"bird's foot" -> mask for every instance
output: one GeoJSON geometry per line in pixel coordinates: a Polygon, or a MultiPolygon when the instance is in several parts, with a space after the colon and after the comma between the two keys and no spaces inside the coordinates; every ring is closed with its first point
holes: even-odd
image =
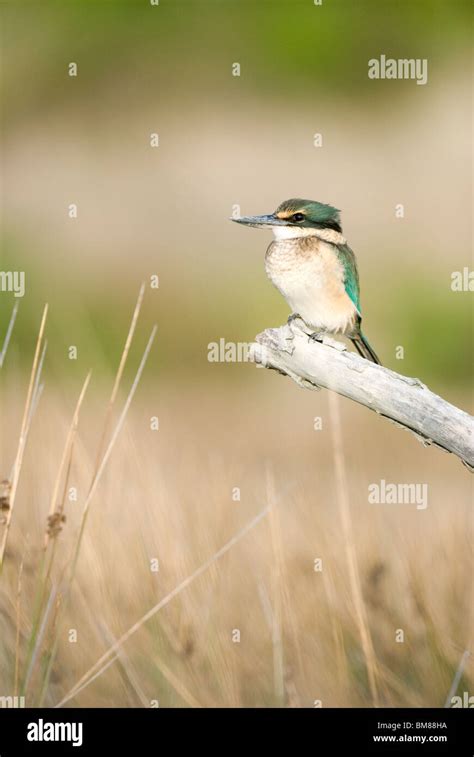
{"type": "Polygon", "coordinates": [[[308,335],[309,339],[309,340],[318,342],[322,343],[324,339],[325,336],[327,336],[327,332],[322,331],[320,332],[314,332],[308,335]]]}
{"type": "Polygon", "coordinates": [[[302,320],[300,315],[297,313],[294,313],[290,314],[287,320],[287,324],[289,325],[294,321],[299,319],[302,320]]]}

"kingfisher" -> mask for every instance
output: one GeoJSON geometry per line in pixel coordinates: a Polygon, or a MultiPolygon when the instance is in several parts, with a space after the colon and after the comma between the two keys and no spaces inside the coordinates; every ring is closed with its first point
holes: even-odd
{"type": "Polygon", "coordinates": [[[289,320],[300,318],[312,330],[315,338],[322,332],[342,335],[350,339],[361,356],[377,364],[382,364],[361,330],[361,312],[358,270],[355,256],[343,235],[339,210],[329,205],[306,199],[294,198],[285,201],[271,214],[230,219],[246,226],[273,230],[274,239],[266,251],[265,266],[267,276],[284,297],[292,310],[289,320]]]}

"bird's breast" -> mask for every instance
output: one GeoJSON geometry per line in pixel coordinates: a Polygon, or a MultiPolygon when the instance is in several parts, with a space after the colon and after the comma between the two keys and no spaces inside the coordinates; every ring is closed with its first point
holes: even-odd
{"type": "Polygon", "coordinates": [[[271,281],[283,295],[295,313],[299,313],[309,326],[336,332],[345,332],[351,329],[357,314],[354,305],[346,293],[344,283],[344,267],[333,246],[312,236],[308,238],[275,241],[268,248],[265,260],[266,272],[271,281]]]}

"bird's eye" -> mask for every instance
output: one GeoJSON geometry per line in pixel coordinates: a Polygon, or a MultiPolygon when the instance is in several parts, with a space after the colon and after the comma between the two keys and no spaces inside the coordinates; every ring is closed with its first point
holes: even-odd
{"type": "Polygon", "coordinates": [[[292,221],[296,222],[300,222],[304,220],[305,218],[304,214],[299,212],[297,213],[295,213],[292,217],[292,221]]]}

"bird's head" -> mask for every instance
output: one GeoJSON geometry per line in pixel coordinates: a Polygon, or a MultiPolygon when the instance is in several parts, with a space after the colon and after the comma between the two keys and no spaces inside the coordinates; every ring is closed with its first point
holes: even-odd
{"type": "Polygon", "coordinates": [[[341,230],[339,211],[334,207],[314,201],[296,198],[284,201],[272,214],[256,216],[246,216],[239,218],[232,218],[233,221],[249,226],[260,228],[268,228],[273,230],[275,237],[280,238],[287,238],[317,234],[318,230],[328,229],[340,234],[341,230]]]}

